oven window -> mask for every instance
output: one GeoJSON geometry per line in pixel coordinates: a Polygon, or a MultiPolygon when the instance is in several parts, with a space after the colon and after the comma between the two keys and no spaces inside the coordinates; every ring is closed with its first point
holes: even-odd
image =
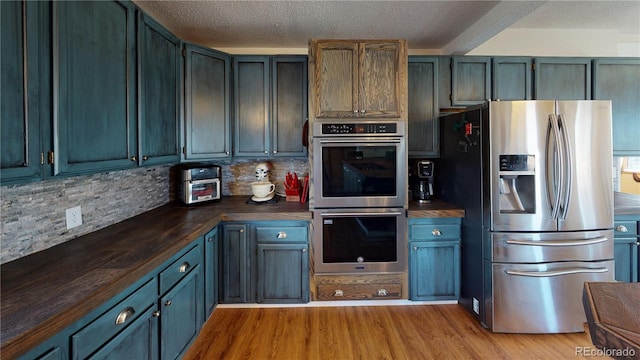
{"type": "Polygon", "coordinates": [[[396,216],[357,216],[353,217],[323,217],[323,263],[365,262],[397,262],[397,234],[396,230],[397,222],[396,216]]]}
{"type": "Polygon", "coordinates": [[[211,199],[217,195],[216,193],[217,187],[215,183],[202,183],[198,184],[194,184],[191,189],[191,196],[193,201],[211,199]]]}
{"type": "Polygon", "coordinates": [[[397,150],[395,146],[324,146],[322,150],[322,165],[323,197],[386,196],[396,196],[396,188],[397,150]]]}

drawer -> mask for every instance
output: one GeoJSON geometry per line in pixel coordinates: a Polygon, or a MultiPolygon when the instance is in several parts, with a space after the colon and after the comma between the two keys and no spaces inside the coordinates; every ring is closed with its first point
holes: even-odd
{"type": "Polygon", "coordinates": [[[189,272],[202,262],[202,255],[200,246],[196,246],[178,259],[161,272],[159,276],[160,282],[160,294],[163,294],[170,289],[184,277],[189,272]]]}
{"type": "Polygon", "coordinates": [[[636,221],[630,220],[624,221],[614,221],[614,237],[635,237],[637,234],[637,226],[636,221]]]}
{"type": "Polygon", "coordinates": [[[452,239],[460,238],[460,225],[456,224],[411,224],[409,227],[409,241],[420,240],[429,240],[452,239]]]}
{"type": "Polygon", "coordinates": [[[115,335],[124,329],[144,312],[150,306],[154,304],[157,298],[157,282],[155,278],[146,283],[98,318],[76,333],[71,338],[72,354],[72,358],[77,359],[85,358],[91,354],[115,335]]]}
{"type": "Polygon", "coordinates": [[[378,283],[374,284],[321,284],[317,285],[317,300],[325,301],[328,300],[373,300],[396,299],[400,299],[402,292],[402,285],[398,283],[378,283]]]}
{"type": "Polygon", "coordinates": [[[258,225],[255,229],[256,237],[257,242],[279,242],[277,243],[285,242],[308,243],[308,228],[305,226],[262,226],[258,225]]]}

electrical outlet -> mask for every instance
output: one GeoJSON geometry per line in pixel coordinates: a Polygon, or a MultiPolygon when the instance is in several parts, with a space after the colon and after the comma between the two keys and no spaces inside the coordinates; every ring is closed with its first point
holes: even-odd
{"type": "Polygon", "coordinates": [[[473,311],[477,314],[479,314],[479,303],[478,299],[474,298],[473,299],[473,311]]]}
{"type": "Polygon", "coordinates": [[[71,229],[79,226],[82,225],[82,221],[81,206],[77,206],[72,208],[66,209],[66,223],[67,229],[71,229]]]}

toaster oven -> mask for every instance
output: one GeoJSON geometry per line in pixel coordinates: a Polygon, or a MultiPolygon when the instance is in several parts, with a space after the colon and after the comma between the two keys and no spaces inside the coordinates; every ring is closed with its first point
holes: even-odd
{"type": "Polygon", "coordinates": [[[180,179],[180,184],[179,189],[181,201],[186,204],[192,204],[218,200],[221,198],[221,170],[220,166],[208,164],[183,164],[179,167],[180,179]]]}

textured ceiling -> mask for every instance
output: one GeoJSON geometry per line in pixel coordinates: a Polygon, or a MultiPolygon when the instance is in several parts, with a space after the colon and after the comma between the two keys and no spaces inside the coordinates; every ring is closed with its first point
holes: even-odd
{"type": "Polygon", "coordinates": [[[133,0],[137,5],[170,30],[184,40],[212,48],[306,48],[310,38],[397,38],[408,39],[409,49],[431,49],[443,54],[461,54],[466,53],[507,28],[558,29],[615,29],[627,33],[640,34],[640,1],[451,1],[212,1],[149,1],[133,0]]]}

